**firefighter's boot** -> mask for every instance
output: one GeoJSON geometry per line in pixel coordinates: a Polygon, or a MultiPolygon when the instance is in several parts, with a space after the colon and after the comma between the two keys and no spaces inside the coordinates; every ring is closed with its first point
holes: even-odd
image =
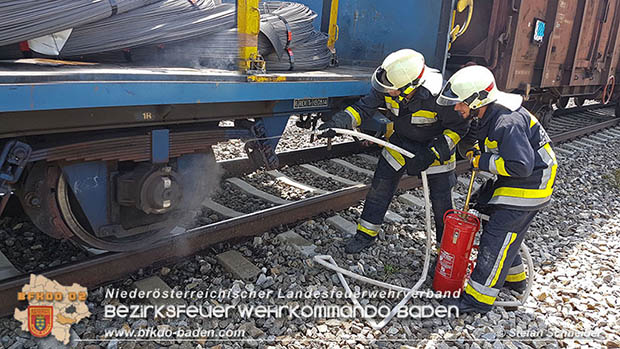
{"type": "Polygon", "coordinates": [[[483,315],[487,313],[491,309],[484,309],[477,306],[468,302],[462,297],[456,298],[446,298],[442,299],[441,304],[447,307],[450,306],[457,306],[459,310],[459,316],[463,314],[474,313],[479,313],[483,315]]]}
{"type": "Polygon", "coordinates": [[[526,290],[527,284],[527,280],[522,280],[520,281],[514,282],[510,282],[506,281],[503,286],[505,288],[509,290],[514,291],[520,294],[521,294],[526,290]]]}
{"type": "Polygon", "coordinates": [[[377,237],[372,237],[365,233],[358,231],[355,235],[346,242],[345,251],[348,254],[353,254],[358,253],[375,243],[377,237]]]}

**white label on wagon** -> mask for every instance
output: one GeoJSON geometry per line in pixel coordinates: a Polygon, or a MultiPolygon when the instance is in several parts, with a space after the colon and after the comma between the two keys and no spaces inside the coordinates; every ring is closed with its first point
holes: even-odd
{"type": "Polygon", "coordinates": [[[316,108],[317,107],[327,107],[328,105],[328,98],[304,98],[300,99],[294,99],[294,109],[316,108]]]}

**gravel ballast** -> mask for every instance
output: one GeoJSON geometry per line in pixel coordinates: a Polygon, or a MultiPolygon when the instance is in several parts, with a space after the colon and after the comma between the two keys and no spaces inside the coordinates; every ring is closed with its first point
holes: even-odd
{"type": "Polygon", "coordinates": [[[258,189],[278,197],[288,200],[295,201],[313,196],[312,192],[305,191],[289,185],[277,180],[273,177],[261,170],[258,170],[244,177],[243,179],[258,189]]]}
{"type": "MultiPolygon", "coordinates": [[[[344,158],[343,159],[361,168],[369,170],[374,172],[375,168],[376,168],[376,164],[371,163],[367,160],[360,157],[356,155],[352,155],[344,158]]],[[[377,157],[381,156],[380,153],[374,152],[373,156],[377,157]]]]}
{"type": "Polygon", "coordinates": [[[359,173],[346,168],[340,165],[328,160],[322,160],[314,163],[314,165],[331,174],[347,179],[357,182],[366,184],[370,183],[372,178],[364,174],[359,173]]]}
{"type": "Polygon", "coordinates": [[[298,166],[287,166],[279,170],[283,173],[294,180],[307,185],[324,190],[329,191],[334,191],[346,187],[346,185],[329,178],[319,176],[310,172],[305,169],[298,166]]]}
{"type": "MultiPolygon", "coordinates": [[[[340,266],[373,278],[405,286],[414,285],[421,272],[425,244],[423,209],[393,201],[389,209],[404,217],[405,221],[398,224],[385,224],[377,242],[372,248],[356,255],[346,255],[342,247],[348,236],[327,226],[325,214],[295,226],[279,228],[239,244],[221,243],[200,254],[175,264],[146,268],[114,284],[89,292],[88,304],[93,315],[72,327],[81,338],[94,340],[80,343],[95,348],[153,348],[163,346],[171,348],[237,348],[246,347],[269,348],[363,348],[370,347],[393,348],[556,348],[560,347],[613,348],[619,346],[618,331],[620,327],[620,289],[618,280],[620,248],[620,183],[620,160],[617,155],[620,139],[593,149],[585,149],[569,157],[560,157],[555,191],[551,205],[538,214],[530,228],[525,243],[529,246],[534,262],[534,288],[525,306],[513,311],[497,308],[485,315],[469,315],[453,318],[394,319],[380,331],[373,330],[363,319],[309,317],[289,319],[285,316],[243,319],[234,310],[230,316],[216,319],[179,317],[170,319],[140,319],[104,318],[103,307],[108,304],[134,305],[141,303],[131,299],[106,298],[106,289],[116,288],[131,290],[133,281],[156,274],[175,290],[197,290],[273,291],[272,298],[218,298],[186,299],[186,303],[205,306],[220,304],[238,309],[243,306],[266,305],[314,306],[318,304],[350,305],[349,300],[341,298],[317,299],[304,297],[302,292],[343,290],[334,274],[291,246],[276,239],[276,235],[290,229],[315,245],[317,254],[331,254],[340,266]],[[193,329],[245,330],[244,337],[227,340],[212,337],[186,341],[100,341],[106,329],[145,328],[150,326],[193,329]],[[260,269],[262,274],[251,280],[236,280],[217,263],[216,255],[234,248],[260,269]],[[288,298],[276,296],[301,290],[301,296],[288,298]]],[[[19,326],[11,317],[0,320],[0,341],[7,348],[19,342],[26,348],[35,344],[30,334],[14,329],[19,326]]],[[[362,298],[362,304],[394,306],[399,298],[362,298]]],[[[362,204],[337,213],[353,223],[360,216],[362,204]]],[[[417,298],[408,305],[438,305],[437,300],[417,298]]],[[[354,290],[374,290],[366,284],[349,281],[354,290]]],[[[421,197],[420,190],[411,190],[410,194],[421,197]]],[[[424,290],[430,287],[430,276],[423,285],[424,290]]],[[[464,185],[459,185],[458,192],[464,194],[464,185]]],[[[309,184],[320,187],[318,181],[309,184]]],[[[239,202],[252,200],[248,196],[239,202]]],[[[502,291],[502,298],[510,297],[502,291]]]]}
{"type": "MultiPolygon", "coordinates": [[[[294,124],[299,120],[297,116],[293,115],[289,119],[286,127],[282,135],[276,148],[276,152],[281,152],[302,149],[327,145],[327,139],[315,137],[314,142],[310,142],[311,130],[298,127],[294,124]]],[[[244,149],[245,141],[237,140],[232,140],[214,145],[213,148],[216,160],[228,160],[238,158],[247,158],[244,149]]],[[[333,139],[332,144],[344,143],[353,141],[353,138],[348,136],[338,136],[333,139]]],[[[233,123],[229,121],[221,121],[220,126],[232,126],[233,123]]]]}
{"type": "Polygon", "coordinates": [[[212,200],[218,203],[241,213],[251,213],[275,206],[276,205],[253,196],[235,187],[231,183],[225,182],[222,182],[218,191],[212,198],[212,200]]]}
{"type": "Polygon", "coordinates": [[[48,236],[43,233],[30,222],[27,218],[19,217],[0,217],[0,250],[20,272],[29,273],[36,273],[49,268],[72,262],[75,262],[87,259],[89,254],[84,250],[76,246],[69,241],[65,240],[58,240],[48,236]]]}

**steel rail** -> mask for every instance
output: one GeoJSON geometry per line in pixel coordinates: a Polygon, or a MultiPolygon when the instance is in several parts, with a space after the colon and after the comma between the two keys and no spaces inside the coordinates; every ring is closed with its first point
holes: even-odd
{"type": "MultiPolygon", "coordinates": [[[[293,165],[311,162],[338,157],[341,157],[379,148],[375,146],[362,147],[358,142],[351,142],[341,143],[333,145],[329,151],[327,146],[312,147],[304,149],[287,151],[278,153],[278,158],[280,162],[281,166],[288,165],[293,165]]],[[[246,157],[242,159],[238,159],[219,161],[218,164],[224,169],[226,176],[236,176],[252,172],[258,169],[259,166],[246,157]]]]}
{"type": "MultiPolygon", "coordinates": [[[[364,198],[369,189],[370,185],[358,185],[284,205],[278,206],[235,218],[228,219],[217,223],[188,230],[185,234],[173,236],[143,250],[123,253],[107,253],[82,262],[49,269],[40,274],[64,284],[78,283],[90,289],[117,280],[130,273],[157,263],[170,262],[193,255],[216,243],[236,238],[250,237],[260,234],[280,225],[292,224],[328,211],[337,211],[350,207],[364,198]]],[[[29,275],[22,275],[1,281],[0,288],[0,316],[10,315],[18,305],[17,294],[29,280],[29,275]]],[[[561,143],[620,124],[620,117],[594,125],[588,126],[578,130],[561,133],[551,137],[554,143],[561,143]]],[[[250,171],[255,166],[247,159],[223,161],[222,166],[231,173],[250,171]]],[[[316,160],[320,151],[325,151],[325,147],[300,150],[306,155],[303,159],[295,155],[298,151],[287,152],[285,157],[295,162],[316,160]]],[[[411,189],[421,186],[421,181],[416,177],[403,177],[398,187],[402,189],[411,189]]],[[[355,143],[345,143],[333,147],[337,153],[346,154],[355,143]]],[[[469,164],[464,159],[457,163],[456,173],[461,174],[469,170],[469,164]]]]}
{"type": "Polygon", "coordinates": [[[606,121],[593,125],[586,126],[578,130],[564,132],[553,136],[552,137],[553,142],[557,144],[572,140],[576,138],[588,135],[588,134],[597,132],[620,124],[620,117],[618,117],[613,119],[606,121]]]}

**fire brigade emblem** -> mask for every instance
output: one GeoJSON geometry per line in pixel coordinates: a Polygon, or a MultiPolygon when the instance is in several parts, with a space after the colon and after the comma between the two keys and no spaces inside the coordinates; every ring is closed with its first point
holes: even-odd
{"type": "Polygon", "coordinates": [[[53,324],[53,306],[28,306],[28,328],[31,334],[36,337],[45,337],[51,333],[53,324]]]}
{"type": "Polygon", "coordinates": [[[86,302],[88,296],[87,289],[75,283],[70,286],[64,286],[53,280],[48,279],[42,275],[31,274],[29,283],[24,285],[17,295],[17,301],[29,302],[27,309],[21,310],[15,307],[14,318],[21,323],[21,331],[29,331],[34,337],[45,337],[50,335],[66,346],[71,342],[71,326],[91,315],[86,302]]]}

